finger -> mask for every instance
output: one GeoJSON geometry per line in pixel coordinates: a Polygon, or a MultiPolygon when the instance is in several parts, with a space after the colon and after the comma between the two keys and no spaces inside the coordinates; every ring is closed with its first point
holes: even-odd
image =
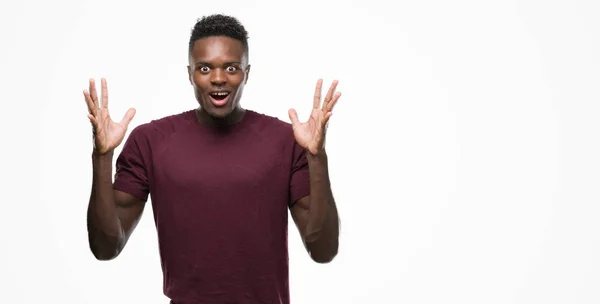
{"type": "Polygon", "coordinates": [[[322,109],[326,109],[328,105],[331,101],[333,97],[338,84],[338,80],[334,80],[328,91],[323,104],[322,109]]]}
{"type": "Polygon", "coordinates": [[[321,101],[322,82],[324,80],[320,79],[317,82],[315,90],[313,105],[314,110],[315,109],[318,109],[320,105],[321,101]]]}
{"type": "Polygon", "coordinates": [[[89,90],[91,98],[94,104],[94,108],[96,108],[97,109],[99,107],[97,95],[95,83],[95,81],[94,79],[90,79],[89,90]]]}
{"type": "Polygon", "coordinates": [[[88,119],[89,119],[91,124],[92,124],[93,129],[95,130],[97,126],[97,121],[93,115],[89,114],[88,115],[88,119]]]}
{"type": "Polygon", "coordinates": [[[339,99],[341,95],[341,92],[336,92],[336,93],[331,101],[326,104],[325,111],[329,112],[332,111],[333,108],[339,99]]]}
{"type": "Polygon", "coordinates": [[[293,126],[294,128],[300,124],[297,113],[295,109],[290,109],[288,112],[290,120],[292,124],[292,128],[293,126]]]}
{"type": "Polygon", "coordinates": [[[105,78],[102,78],[101,81],[101,98],[102,102],[101,106],[104,108],[107,108],[108,106],[108,95],[107,82],[105,78]]]}
{"type": "Polygon", "coordinates": [[[329,122],[331,115],[332,117],[332,112],[327,112],[324,117],[321,123],[322,136],[324,141],[326,140],[326,136],[329,122]]]}
{"type": "Polygon", "coordinates": [[[84,96],[88,109],[89,114],[94,115],[95,115],[96,111],[96,109],[90,95],[90,93],[86,90],[83,91],[84,96]]]}
{"type": "Polygon", "coordinates": [[[121,122],[121,125],[125,126],[125,128],[127,128],[134,117],[136,113],[136,111],[134,108],[130,108],[125,114],[121,122]]]}

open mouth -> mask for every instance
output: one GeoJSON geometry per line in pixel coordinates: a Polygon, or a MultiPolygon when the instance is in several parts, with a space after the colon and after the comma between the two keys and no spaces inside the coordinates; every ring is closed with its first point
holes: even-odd
{"type": "Polygon", "coordinates": [[[228,92],[222,91],[224,92],[213,92],[209,94],[212,98],[218,100],[222,100],[226,98],[229,94],[229,92],[228,92]]]}
{"type": "Polygon", "coordinates": [[[227,101],[230,94],[229,92],[225,91],[215,91],[217,92],[213,92],[209,93],[210,98],[213,104],[217,106],[221,106],[226,104],[227,101]]]}

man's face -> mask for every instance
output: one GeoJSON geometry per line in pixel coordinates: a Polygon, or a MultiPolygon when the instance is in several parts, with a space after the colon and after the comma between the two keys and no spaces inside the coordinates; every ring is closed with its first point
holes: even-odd
{"type": "Polygon", "coordinates": [[[196,98],[203,110],[210,116],[217,119],[223,119],[228,117],[238,105],[242,95],[243,89],[248,77],[250,67],[247,61],[242,42],[225,36],[215,36],[198,39],[194,44],[191,54],[188,69],[190,81],[194,88],[196,98]]]}

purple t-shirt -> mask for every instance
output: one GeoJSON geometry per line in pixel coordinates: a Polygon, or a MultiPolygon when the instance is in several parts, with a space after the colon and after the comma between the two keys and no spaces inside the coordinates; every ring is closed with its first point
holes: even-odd
{"type": "Polygon", "coordinates": [[[242,121],[227,128],[202,125],[192,110],[143,124],[132,130],[117,160],[114,188],[144,200],[150,195],[158,236],[165,295],[177,304],[218,303],[289,303],[288,256],[288,208],[300,198],[309,195],[309,177],[305,150],[296,144],[291,124],[247,109],[242,121]]]}

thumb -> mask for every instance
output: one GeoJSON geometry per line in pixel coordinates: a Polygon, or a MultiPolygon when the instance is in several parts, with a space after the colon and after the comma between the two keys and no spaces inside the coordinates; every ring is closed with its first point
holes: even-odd
{"type": "Polygon", "coordinates": [[[293,127],[295,127],[299,125],[300,123],[299,119],[298,121],[298,116],[296,111],[295,109],[291,109],[288,111],[289,117],[290,119],[293,127]]]}
{"type": "Polygon", "coordinates": [[[121,124],[125,126],[127,128],[132,120],[136,113],[136,111],[134,108],[130,108],[125,114],[121,122],[121,124]]]}

